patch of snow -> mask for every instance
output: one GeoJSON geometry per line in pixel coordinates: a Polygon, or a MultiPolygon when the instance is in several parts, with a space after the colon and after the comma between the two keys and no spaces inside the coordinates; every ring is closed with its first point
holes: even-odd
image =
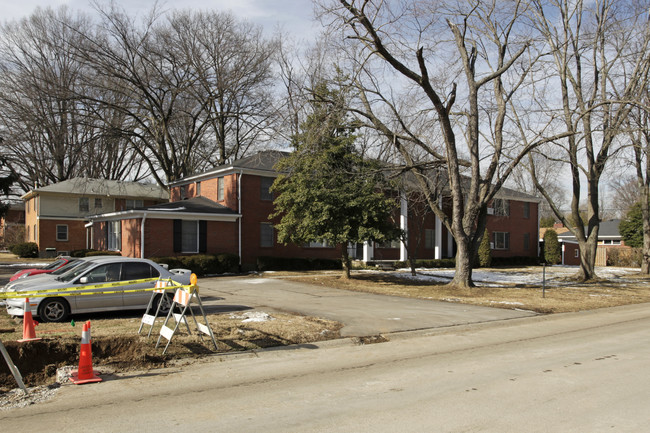
{"type": "Polygon", "coordinates": [[[512,305],[516,305],[523,306],[524,304],[520,302],[504,301],[489,301],[489,303],[494,304],[512,305]]]}
{"type": "Polygon", "coordinates": [[[257,279],[246,280],[245,282],[249,284],[263,284],[269,282],[269,280],[261,278],[255,278],[257,279]]]}
{"type": "Polygon", "coordinates": [[[230,316],[231,319],[241,319],[242,323],[257,322],[263,322],[270,321],[275,319],[265,312],[253,311],[251,312],[246,312],[240,315],[232,314],[230,316]]]}
{"type": "MultiPolygon", "coordinates": [[[[474,269],[472,273],[473,282],[478,286],[491,287],[504,283],[517,284],[528,284],[541,285],[544,278],[542,267],[531,267],[518,271],[510,271],[506,272],[495,270],[474,269]]],[[[394,276],[407,280],[423,282],[448,282],[454,277],[455,269],[417,269],[418,274],[414,277],[408,272],[393,272],[394,276]]],[[[578,270],[578,266],[561,266],[558,265],[546,267],[545,274],[546,282],[558,278],[570,277],[576,274],[578,270]]],[[[597,267],[596,274],[602,278],[615,278],[619,279],[631,274],[638,274],[639,268],[629,268],[597,267]]]]}

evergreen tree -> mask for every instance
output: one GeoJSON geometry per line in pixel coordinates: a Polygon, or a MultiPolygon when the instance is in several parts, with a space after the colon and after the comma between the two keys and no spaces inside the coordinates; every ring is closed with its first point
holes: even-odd
{"type": "Polygon", "coordinates": [[[546,216],[548,217],[542,217],[540,220],[540,227],[545,228],[551,228],[553,227],[555,223],[555,219],[551,216],[546,216]]]}
{"type": "Polygon", "coordinates": [[[544,254],[545,262],[552,265],[560,263],[562,258],[561,253],[561,248],[560,244],[558,240],[557,231],[550,229],[544,233],[544,254]]]}
{"type": "Polygon", "coordinates": [[[638,202],[631,207],[626,216],[626,218],[621,221],[619,225],[619,231],[626,245],[635,248],[643,248],[643,218],[641,204],[642,203],[638,202]]]}
{"type": "Polygon", "coordinates": [[[478,259],[480,267],[490,267],[491,263],[491,250],[490,246],[489,233],[487,229],[485,229],[484,234],[478,249],[478,259]]]}
{"type": "MultiPolygon", "coordinates": [[[[4,176],[0,176],[0,189],[1,193],[5,196],[9,195],[12,184],[17,180],[17,176],[13,173],[8,174],[10,175],[4,176]]],[[[0,218],[5,215],[9,208],[7,204],[0,202],[0,218]]],[[[0,172],[2,172],[4,167],[6,164],[4,158],[0,158],[0,172]]],[[[0,143],[2,143],[2,139],[0,136],[0,143]]]]}
{"type": "Polygon", "coordinates": [[[320,86],[315,95],[316,102],[312,113],[301,126],[301,132],[293,137],[294,152],[279,162],[275,168],[282,173],[274,183],[272,189],[277,195],[274,203],[275,211],[270,218],[280,218],[280,222],[275,225],[279,241],[286,244],[290,242],[299,244],[316,241],[341,248],[345,279],[350,277],[350,261],[347,244],[368,241],[384,241],[397,239],[400,233],[390,221],[391,213],[397,208],[397,200],[384,190],[384,177],[378,164],[364,159],[355,149],[355,127],[346,117],[345,105],[341,94],[320,86]]]}

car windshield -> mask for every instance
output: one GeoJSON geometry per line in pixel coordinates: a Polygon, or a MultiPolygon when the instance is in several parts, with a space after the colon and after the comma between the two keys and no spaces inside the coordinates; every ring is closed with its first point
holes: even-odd
{"type": "Polygon", "coordinates": [[[48,270],[52,270],[57,268],[63,264],[64,262],[65,264],[65,260],[61,259],[57,259],[49,265],[42,269],[48,270]]]}
{"type": "Polygon", "coordinates": [[[52,272],[52,275],[61,275],[68,271],[74,267],[78,266],[83,263],[82,261],[73,259],[69,261],[58,269],[52,272]]]}
{"type": "Polygon", "coordinates": [[[56,278],[59,281],[70,281],[72,280],[91,267],[95,263],[86,261],[79,261],[82,262],[78,265],[73,267],[56,278]]]}

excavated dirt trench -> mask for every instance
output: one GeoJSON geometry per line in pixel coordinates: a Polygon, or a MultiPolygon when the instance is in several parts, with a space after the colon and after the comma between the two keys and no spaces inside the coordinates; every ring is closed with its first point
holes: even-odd
{"type": "MultiPolygon", "coordinates": [[[[56,370],[63,366],[78,366],[80,345],[79,338],[60,338],[55,340],[44,340],[21,343],[12,341],[3,343],[13,362],[18,367],[26,386],[46,385],[56,382],[56,370]]],[[[152,343],[142,342],[139,337],[100,337],[92,340],[92,358],[94,367],[110,366],[112,370],[137,370],[164,366],[170,357],[160,355],[161,351],[153,349],[152,343]]],[[[5,392],[16,387],[16,382],[2,356],[0,354],[0,392],[5,392]]]]}

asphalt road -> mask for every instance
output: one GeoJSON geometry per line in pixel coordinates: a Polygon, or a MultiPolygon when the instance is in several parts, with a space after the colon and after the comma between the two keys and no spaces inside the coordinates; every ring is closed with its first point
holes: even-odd
{"type": "Polygon", "coordinates": [[[229,432],[646,432],[650,423],[650,380],[647,369],[650,352],[650,306],[646,304],[587,312],[522,318],[393,335],[390,342],[361,346],[352,344],[351,339],[288,350],[270,350],[244,355],[211,357],[208,361],[174,368],[107,378],[103,383],[81,386],[65,385],[54,400],[22,409],[0,412],[1,431],[122,432],[126,431],[229,432]]]}
{"type": "Polygon", "coordinates": [[[531,316],[536,313],[518,310],[492,308],[461,304],[412,299],[339,290],[326,287],[303,284],[286,279],[243,277],[220,277],[203,279],[199,281],[200,292],[208,311],[213,313],[251,309],[289,311],[338,321],[345,324],[341,332],[343,336],[371,336],[381,334],[432,328],[436,328],[511,319],[531,316]]]}

